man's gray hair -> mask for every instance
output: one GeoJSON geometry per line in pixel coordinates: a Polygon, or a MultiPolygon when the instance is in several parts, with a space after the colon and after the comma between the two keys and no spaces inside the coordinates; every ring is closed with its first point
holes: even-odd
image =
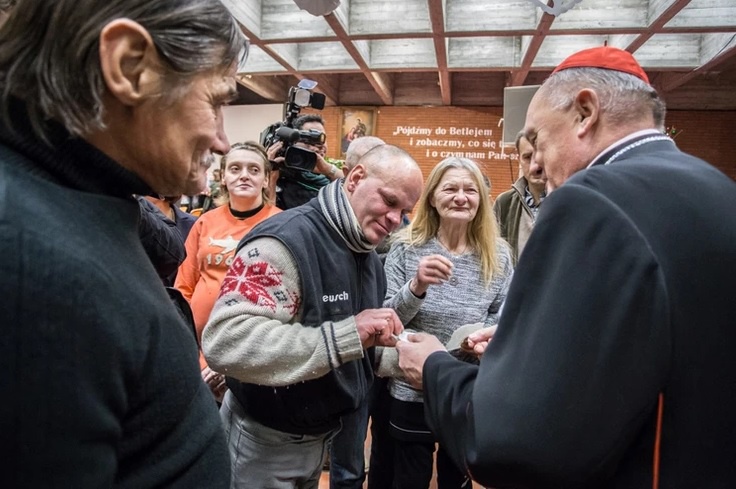
{"type": "Polygon", "coordinates": [[[515,140],[515,147],[517,152],[520,153],[520,143],[522,139],[528,139],[525,131],[522,128],[517,134],[515,140]]]}
{"type": "Polygon", "coordinates": [[[615,70],[595,68],[569,68],[552,74],[543,84],[544,95],[555,109],[564,110],[570,107],[573,103],[575,94],[580,90],[586,88],[593,89],[597,94],[601,104],[601,108],[615,124],[625,123],[649,115],[653,117],[656,127],[663,130],[666,111],[666,106],[653,87],[636,76],[615,70]]]}
{"type": "Polygon", "coordinates": [[[386,143],[383,140],[374,136],[364,136],[353,140],[346,151],[345,164],[351,170],[358,162],[362,156],[375,147],[386,143]]]}
{"type": "Polygon", "coordinates": [[[215,69],[228,67],[247,56],[247,43],[235,20],[219,0],[24,0],[17,3],[0,33],[0,101],[5,121],[12,127],[8,109],[12,97],[23,100],[35,131],[42,139],[47,139],[46,121],[52,118],[62,123],[71,134],[80,135],[104,128],[103,99],[105,88],[99,57],[99,40],[103,27],[114,19],[127,18],[140,24],[148,31],[164,66],[164,96],[174,98],[180,95],[196,75],[215,69]]]}

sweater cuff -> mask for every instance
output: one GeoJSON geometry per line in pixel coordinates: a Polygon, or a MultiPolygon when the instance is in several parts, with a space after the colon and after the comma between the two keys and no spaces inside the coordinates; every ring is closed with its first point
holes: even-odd
{"type": "Polygon", "coordinates": [[[376,352],[376,365],[375,372],[377,376],[382,377],[399,378],[403,380],[404,376],[402,371],[399,367],[398,362],[398,352],[395,347],[377,347],[376,352]]]}
{"type": "Polygon", "coordinates": [[[411,281],[409,281],[400,289],[400,293],[401,299],[404,304],[410,308],[419,309],[423,302],[426,297],[426,292],[421,296],[417,296],[411,291],[410,286],[411,281]]]}
{"type": "Polygon", "coordinates": [[[343,320],[330,323],[331,327],[330,352],[335,354],[335,363],[339,365],[355,360],[363,358],[364,354],[363,347],[358,333],[356,324],[353,315],[343,320]]]}

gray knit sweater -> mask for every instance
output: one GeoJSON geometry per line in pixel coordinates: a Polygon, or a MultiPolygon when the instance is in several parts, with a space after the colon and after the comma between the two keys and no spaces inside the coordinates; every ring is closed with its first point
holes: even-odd
{"type": "MultiPolygon", "coordinates": [[[[406,329],[435,335],[443,344],[447,344],[454,331],[467,323],[482,323],[489,326],[497,323],[499,312],[507,293],[513,272],[512,258],[509,245],[499,238],[496,245],[500,268],[487,286],[484,282],[481,273],[479,256],[474,252],[452,255],[434,238],[422,246],[414,247],[398,241],[392,246],[386,259],[385,265],[388,287],[384,307],[394,308],[406,329]],[[409,290],[409,283],[415,275],[421,258],[434,254],[440,254],[450,259],[454,265],[451,279],[442,284],[430,286],[424,298],[418,298],[409,290]]],[[[397,377],[390,381],[391,394],[394,398],[405,401],[422,401],[422,393],[397,377]]]]}

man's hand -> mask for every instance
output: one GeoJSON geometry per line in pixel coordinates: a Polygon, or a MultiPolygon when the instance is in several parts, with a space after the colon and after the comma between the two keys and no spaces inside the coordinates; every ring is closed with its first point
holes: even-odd
{"type": "Polygon", "coordinates": [[[472,349],[475,354],[480,357],[484,352],[495,333],[497,329],[498,325],[494,325],[489,327],[478,330],[468,336],[467,341],[468,347],[472,349]]]}
{"type": "Polygon", "coordinates": [[[269,161],[275,162],[281,165],[286,159],[282,156],[276,156],[283,147],[283,141],[277,141],[277,142],[268,147],[266,152],[268,157],[269,161]]]}
{"type": "Polygon", "coordinates": [[[445,347],[435,336],[422,333],[410,334],[407,341],[399,341],[396,345],[399,355],[399,366],[408,382],[417,389],[422,389],[422,377],[424,364],[429,356],[433,353],[439,351],[446,351],[445,347]]]}
{"type": "Polygon", "coordinates": [[[344,177],[342,170],[338,168],[334,165],[326,161],[323,156],[316,152],[316,163],[313,172],[318,174],[322,174],[332,181],[344,177]]]}
{"type": "Polygon", "coordinates": [[[410,283],[409,287],[413,294],[417,296],[421,296],[425,294],[430,285],[440,284],[446,281],[451,277],[453,264],[449,259],[439,254],[425,256],[420,260],[415,277],[410,283]]]}
{"type": "Polygon", "coordinates": [[[363,347],[368,348],[374,346],[394,346],[396,343],[394,336],[400,334],[404,328],[401,321],[394,310],[390,308],[381,308],[379,309],[366,309],[355,316],[356,325],[363,347]]]}

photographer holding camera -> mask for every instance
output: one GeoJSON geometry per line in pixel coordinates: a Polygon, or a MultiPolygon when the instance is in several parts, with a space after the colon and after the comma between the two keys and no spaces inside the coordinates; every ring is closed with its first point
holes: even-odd
{"type": "Polygon", "coordinates": [[[344,177],[343,171],[336,166],[325,161],[327,146],[324,140],[325,129],[322,117],[317,114],[308,114],[295,118],[292,128],[302,133],[309,131],[310,135],[300,137],[293,145],[313,152],[317,155],[314,167],[311,171],[284,166],[285,156],[278,156],[284,148],[284,140],[279,140],[269,146],[267,152],[269,159],[276,170],[272,176],[271,189],[275,191],[277,207],[284,210],[304,204],[316,196],[320,189],[332,181],[344,177]]]}

